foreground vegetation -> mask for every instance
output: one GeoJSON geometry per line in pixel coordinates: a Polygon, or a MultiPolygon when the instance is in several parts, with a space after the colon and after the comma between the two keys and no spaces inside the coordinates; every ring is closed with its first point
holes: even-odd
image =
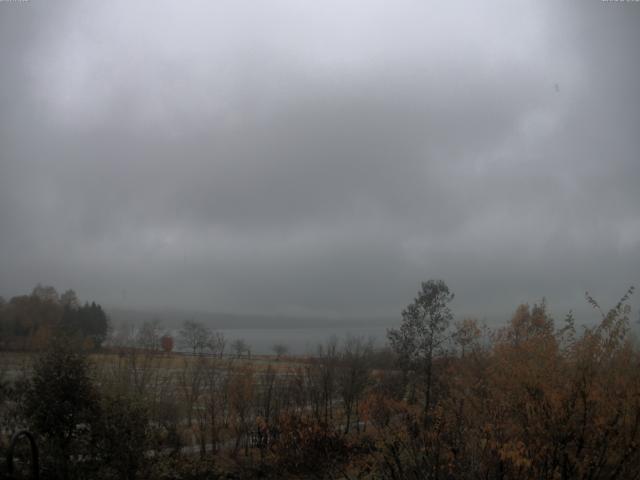
{"type": "MultiPolygon", "coordinates": [[[[204,352],[209,342],[194,343],[194,355],[167,353],[156,340],[136,347],[134,342],[112,346],[108,352],[92,353],[84,339],[53,334],[47,348],[25,368],[6,367],[0,389],[1,448],[6,450],[11,433],[25,427],[37,434],[44,478],[134,478],[198,479],[221,478],[476,479],[631,479],[640,477],[639,429],[640,419],[640,354],[629,337],[630,290],[613,309],[604,312],[590,296],[586,298],[601,315],[598,325],[578,330],[570,314],[557,326],[544,304],[518,306],[507,326],[491,331],[470,318],[456,323],[448,306],[454,296],[443,281],[425,281],[415,301],[403,311],[400,329],[389,331],[389,348],[378,350],[361,338],[328,341],[310,358],[275,357],[249,360],[204,352]]],[[[200,338],[212,338],[210,332],[200,329],[200,338]]]]}

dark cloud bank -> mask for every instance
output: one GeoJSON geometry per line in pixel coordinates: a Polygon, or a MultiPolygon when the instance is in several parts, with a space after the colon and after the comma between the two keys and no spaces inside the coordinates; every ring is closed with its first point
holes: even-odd
{"type": "Polygon", "coordinates": [[[426,278],[445,278],[456,294],[456,313],[501,318],[521,303],[547,297],[555,314],[584,307],[583,292],[589,289],[607,306],[640,279],[640,61],[640,4],[609,2],[363,2],[46,1],[0,2],[0,293],[10,296],[30,289],[38,281],[76,290],[113,308],[172,308],[236,313],[322,317],[396,317],[426,278]]]}

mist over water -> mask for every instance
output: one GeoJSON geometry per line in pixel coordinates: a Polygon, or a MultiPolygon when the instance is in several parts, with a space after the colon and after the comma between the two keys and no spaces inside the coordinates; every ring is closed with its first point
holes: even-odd
{"type": "MultiPolygon", "coordinates": [[[[352,327],[324,327],[265,329],[248,328],[232,329],[220,329],[219,332],[223,333],[227,342],[226,354],[233,354],[233,350],[230,345],[236,340],[241,339],[245,341],[250,348],[252,354],[261,355],[274,355],[273,346],[279,344],[286,346],[289,354],[296,355],[316,354],[318,345],[326,343],[335,337],[338,341],[338,345],[350,336],[360,337],[366,340],[372,339],[376,347],[383,347],[386,343],[386,327],[372,326],[352,327]]],[[[173,331],[174,335],[178,336],[178,331],[173,331]]],[[[177,352],[183,349],[177,348],[177,352]]]]}

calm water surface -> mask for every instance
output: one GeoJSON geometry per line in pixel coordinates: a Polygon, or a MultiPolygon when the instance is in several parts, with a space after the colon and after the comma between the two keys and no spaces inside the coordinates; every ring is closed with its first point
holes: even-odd
{"type": "Polygon", "coordinates": [[[387,328],[379,326],[363,327],[355,327],[351,326],[342,328],[313,328],[291,329],[224,329],[218,330],[224,333],[229,351],[231,343],[235,340],[242,339],[250,345],[253,353],[258,354],[273,354],[272,348],[274,344],[281,343],[287,346],[292,354],[314,353],[319,343],[323,343],[329,340],[332,336],[336,336],[339,342],[343,341],[348,335],[373,339],[376,346],[385,345],[387,328]]]}

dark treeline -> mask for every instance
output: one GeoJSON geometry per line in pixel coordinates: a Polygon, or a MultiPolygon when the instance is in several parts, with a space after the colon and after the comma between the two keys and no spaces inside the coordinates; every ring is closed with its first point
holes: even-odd
{"type": "Polygon", "coordinates": [[[25,427],[36,433],[42,449],[43,478],[153,479],[278,478],[415,479],[630,479],[640,477],[640,354],[630,336],[628,302],[632,289],[610,310],[602,310],[593,297],[586,298],[601,316],[598,325],[577,328],[571,313],[559,323],[550,317],[545,303],[518,306],[507,325],[491,330],[472,319],[455,321],[449,306],[454,295],[443,281],[428,281],[402,313],[401,324],[388,332],[389,346],[378,350],[364,338],[333,339],[319,346],[313,357],[289,357],[285,345],[275,345],[273,358],[243,355],[247,345],[238,345],[236,354],[224,355],[225,338],[193,321],[184,323],[178,340],[191,355],[171,354],[172,342],[153,321],[112,343],[109,353],[91,353],[66,337],[55,337],[29,368],[10,378],[6,371],[0,382],[0,448],[6,448],[10,433],[25,427]]]}
{"type": "Polygon", "coordinates": [[[88,348],[98,347],[106,340],[109,324],[109,320],[102,307],[94,302],[82,304],[73,290],[68,290],[59,295],[55,288],[38,284],[29,295],[14,296],[7,302],[0,296],[0,349],[40,349],[47,345],[51,338],[62,333],[72,337],[78,336],[83,340],[88,348]]]}

